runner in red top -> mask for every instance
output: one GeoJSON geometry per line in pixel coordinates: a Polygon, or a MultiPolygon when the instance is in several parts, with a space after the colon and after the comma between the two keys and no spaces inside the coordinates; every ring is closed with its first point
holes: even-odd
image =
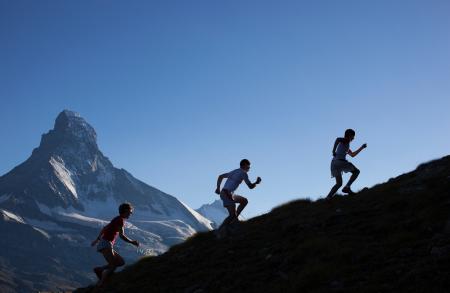
{"type": "Polygon", "coordinates": [[[103,231],[102,239],[109,241],[113,244],[114,244],[116,239],[119,234],[120,230],[124,225],[125,221],[125,219],[120,216],[116,216],[107,226],[106,225],[103,231]]]}
{"type": "Polygon", "coordinates": [[[124,233],[124,229],[125,219],[128,219],[133,212],[132,204],[124,203],[119,206],[119,216],[115,217],[110,223],[103,228],[97,238],[90,244],[93,246],[97,245],[97,251],[102,253],[108,264],[102,267],[93,268],[99,280],[97,287],[101,287],[107,278],[116,268],[124,265],[125,263],[122,257],[114,250],[113,246],[118,235],[125,241],[139,247],[138,241],[129,239],[124,233]]]}

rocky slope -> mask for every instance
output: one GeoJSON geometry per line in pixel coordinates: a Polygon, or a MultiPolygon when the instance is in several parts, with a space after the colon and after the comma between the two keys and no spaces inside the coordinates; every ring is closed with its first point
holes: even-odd
{"type": "MultiPolygon", "coordinates": [[[[228,238],[217,240],[213,232],[201,233],[174,247],[164,254],[156,257],[147,257],[112,277],[102,292],[277,292],[449,292],[450,281],[450,156],[419,166],[416,170],[350,196],[338,196],[329,201],[321,200],[314,202],[307,200],[298,200],[276,208],[268,214],[254,218],[242,224],[238,232],[228,238]]],[[[91,292],[90,288],[76,290],[76,292],[91,292]]]]}

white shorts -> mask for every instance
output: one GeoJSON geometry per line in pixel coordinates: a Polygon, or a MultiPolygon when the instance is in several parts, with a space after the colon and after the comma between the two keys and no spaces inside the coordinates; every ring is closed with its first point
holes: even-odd
{"type": "Polygon", "coordinates": [[[236,202],[233,198],[233,192],[229,192],[228,190],[224,189],[223,188],[220,194],[220,198],[221,198],[223,202],[223,206],[225,207],[234,205],[236,202]]]}
{"type": "Polygon", "coordinates": [[[112,242],[109,241],[104,239],[101,239],[97,246],[97,251],[100,252],[102,250],[108,248],[106,249],[111,249],[111,250],[113,249],[113,245],[112,242]]]}
{"type": "Polygon", "coordinates": [[[342,173],[345,172],[353,172],[357,170],[358,170],[354,165],[346,160],[334,159],[331,162],[331,177],[335,177],[342,176],[342,173]]]}

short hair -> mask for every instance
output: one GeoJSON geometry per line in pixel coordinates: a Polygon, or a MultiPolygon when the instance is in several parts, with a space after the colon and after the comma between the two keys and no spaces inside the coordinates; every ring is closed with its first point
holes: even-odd
{"type": "Polygon", "coordinates": [[[129,203],[122,203],[119,207],[119,214],[122,214],[128,210],[132,210],[133,208],[131,204],[129,203]]]}
{"type": "Polygon", "coordinates": [[[346,138],[351,136],[355,136],[355,131],[352,129],[347,129],[345,132],[345,136],[346,138]]]}
{"type": "Polygon", "coordinates": [[[245,166],[250,165],[250,161],[246,159],[244,159],[240,161],[240,167],[244,167],[245,166]]]}

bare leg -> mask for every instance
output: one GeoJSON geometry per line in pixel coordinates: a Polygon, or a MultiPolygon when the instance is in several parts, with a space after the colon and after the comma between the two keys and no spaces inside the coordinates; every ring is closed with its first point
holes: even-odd
{"type": "Polygon", "coordinates": [[[228,211],[229,215],[228,216],[222,223],[219,227],[216,232],[216,235],[219,239],[222,238],[226,237],[228,235],[229,231],[230,224],[236,219],[236,211],[234,203],[233,205],[227,206],[226,207],[228,211]]]}
{"type": "Polygon", "coordinates": [[[336,176],[335,175],[336,182],[337,183],[333,186],[328,195],[327,198],[328,199],[332,198],[342,185],[342,176],[340,175],[336,176]]]}
{"type": "Polygon", "coordinates": [[[226,207],[228,211],[229,215],[223,222],[221,225],[221,227],[230,224],[236,217],[236,209],[234,203],[233,205],[227,206],[226,207]]]}
{"type": "Polygon", "coordinates": [[[244,197],[239,195],[234,195],[233,198],[233,200],[239,203],[239,205],[236,212],[236,218],[240,215],[242,211],[246,206],[248,204],[248,200],[244,197]]]}
{"type": "MultiPolygon", "coordinates": [[[[118,267],[119,267],[126,263],[125,262],[121,256],[114,250],[114,257],[118,258],[117,259],[116,262],[118,267]],[[124,264],[121,264],[122,263],[124,264]]],[[[101,267],[97,267],[103,271],[107,269],[108,267],[109,269],[109,264],[101,267]]]]}
{"type": "MultiPolygon", "coordinates": [[[[232,204],[225,206],[229,214],[228,216],[223,222],[219,228],[219,231],[222,227],[226,226],[232,222],[236,217],[236,208],[234,203],[230,202],[232,204]]],[[[221,198],[224,197],[225,197],[228,199],[232,200],[232,195],[228,190],[224,189],[222,189],[221,194],[221,198]]]]}
{"type": "Polygon", "coordinates": [[[122,255],[118,254],[115,250],[113,250],[115,261],[115,265],[118,267],[124,266],[125,265],[125,261],[124,260],[121,256],[122,255]]]}
{"type": "Polygon", "coordinates": [[[356,168],[354,169],[356,170],[352,171],[352,174],[347,184],[346,183],[346,187],[349,187],[350,189],[351,184],[356,180],[360,173],[360,170],[356,168]]]}
{"type": "Polygon", "coordinates": [[[103,285],[105,281],[111,273],[113,273],[117,267],[123,266],[125,263],[123,259],[117,252],[112,249],[103,249],[101,252],[108,263],[109,264],[103,267],[102,277],[99,281],[97,285],[99,287],[103,285]]]}

